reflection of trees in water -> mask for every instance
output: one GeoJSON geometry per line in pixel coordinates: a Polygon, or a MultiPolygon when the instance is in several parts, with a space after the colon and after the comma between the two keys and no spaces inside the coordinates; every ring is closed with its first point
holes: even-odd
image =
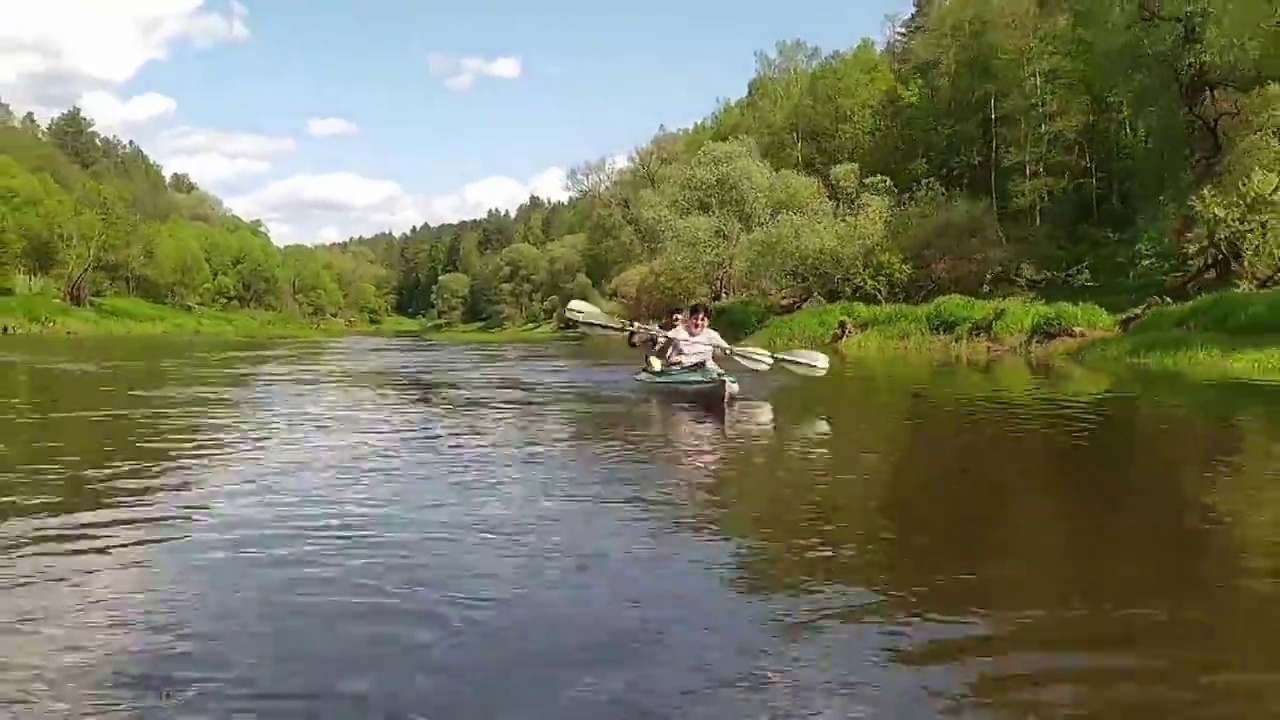
{"type": "Polygon", "coordinates": [[[140,634],[137,599],[157,583],[145,545],[177,539],[192,507],[166,508],[155,496],[190,486],[190,473],[174,473],[190,456],[218,452],[221,442],[209,416],[233,402],[226,390],[240,383],[241,371],[271,359],[241,352],[253,346],[221,343],[208,348],[158,343],[132,337],[122,342],[104,339],[7,345],[23,354],[0,362],[0,556],[0,705],[39,718],[55,701],[76,716],[102,713],[100,691],[110,670],[107,660],[154,642],[169,643],[173,639],[140,634]]]}
{"type": "Polygon", "coordinates": [[[1240,450],[1234,457],[1225,458],[1208,471],[1204,483],[1206,487],[1205,496],[1235,535],[1241,548],[1240,560],[1248,574],[1248,581],[1260,590],[1274,592],[1280,585],[1280,399],[1274,397],[1269,407],[1255,406],[1255,411],[1243,415],[1234,421],[1242,436],[1240,450]]]}
{"type": "Polygon", "coordinates": [[[1230,412],[1190,411],[1128,396],[1070,400],[1047,393],[981,393],[967,374],[962,384],[941,376],[931,388],[834,380],[809,389],[810,400],[828,411],[834,431],[826,455],[800,455],[779,444],[731,452],[711,488],[721,531],[744,540],[741,584],[749,593],[806,595],[833,588],[874,590],[882,600],[870,606],[825,611],[827,619],[876,620],[916,628],[909,648],[894,655],[899,664],[978,671],[968,694],[1029,712],[1044,712],[1055,704],[1031,685],[1069,687],[1078,694],[1068,704],[1112,710],[1131,700],[1146,708],[1212,701],[1258,711],[1263,694],[1258,680],[1229,682],[1227,674],[1279,669],[1280,609],[1244,581],[1260,572],[1248,558],[1276,559],[1277,512],[1265,512],[1266,522],[1226,524],[1215,508],[1275,497],[1272,434],[1255,422],[1230,420],[1230,412]],[[985,633],[942,632],[937,624],[979,618],[985,633]],[[1147,661],[1155,666],[1138,669],[1098,668],[1101,657],[1147,661]],[[1136,696],[1104,689],[1125,682],[1138,683],[1136,696]],[[1066,661],[1078,653],[1078,668],[1066,661]]]}
{"type": "Polygon", "coordinates": [[[862,578],[876,576],[879,562],[866,538],[883,532],[876,508],[885,476],[885,467],[901,439],[900,425],[912,400],[911,395],[885,383],[866,384],[835,376],[781,387],[770,398],[782,428],[794,425],[788,418],[826,415],[832,435],[815,443],[826,452],[798,452],[796,439],[782,432],[772,442],[731,453],[711,490],[716,498],[716,521],[728,535],[748,540],[742,559],[746,569],[740,580],[747,592],[801,592],[814,583],[832,579],[831,572],[862,578]]]}
{"type": "Polygon", "coordinates": [[[159,477],[176,462],[175,451],[198,452],[208,433],[203,421],[218,407],[230,403],[225,389],[241,382],[236,370],[268,359],[237,351],[239,345],[215,346],[193,363],[191,346],[156,345],[131,337],[126,343],[106,339],[92,342],[70,341],[33,345],[30,354],[16,355],[0,375],[0,440],[5,451],[0,456],[0,522],[26,516],[90,512],[151,494],[158,489],[146,480],[159,477]]]}

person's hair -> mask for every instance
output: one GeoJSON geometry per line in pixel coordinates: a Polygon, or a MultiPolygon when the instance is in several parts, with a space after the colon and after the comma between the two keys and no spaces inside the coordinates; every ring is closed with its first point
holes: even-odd
{"type": "Polygon", "coordinates": [[[688,309],[687,317],[692,317],[700,315],[710,319],[710,309],[705,303],[693,303],[688,309]]]}
{"type": "Polygon", "coordinates": [[[683,315],[683,308],[675,307],[668,310],[661,319],[659,325],[660,329],[669,330],[673,329],[679,324],[673,321],[673,316],[679,315],[683,315]]]}

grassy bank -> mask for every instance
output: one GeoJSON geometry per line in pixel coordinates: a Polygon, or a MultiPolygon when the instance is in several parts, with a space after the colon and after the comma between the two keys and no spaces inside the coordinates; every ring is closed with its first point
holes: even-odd
{"type": "Polygon", "coordinates": [[[1111,333],[1116,328],[1116,318],[1101,307],[1091,304],[1051,303],[1020,299],[988,300],[952,295],[921,305],[889,304],[835,303],[807,309],[772,320],[750,338],[750,343],[772,348],[838,345],[845,350],[868,351],[938,350],[963,355],[982,354],[1111,333]],[[841,332],[842,321],[847,329],[841,332]]]}
{"type": "Polygon", "coordinates": [[[1117,316],[1090,303],[1049,303],[1025,299],[983,300],[959,296],[943,297],[922,305],[839,303],[807,309],[771,320],[747,341],[770,348],[837,346],[846,352],[933,352],[965,357],[1017,351],[1046,355],[1068,355],[1088,362],[1124,362],[1219,376],[1280,376],[1280,290],[1252,293],[1226,292],[1203,296],[1190,302],[1158,306],[1121,333],[1117,316]],[[843,319],[850,330],[842,336],[838,330],[843,319]]]}
{"type": "Polygon", "coordinates": [[[1086,344],[1074,354],[1083,361],[1101,362],[1121,360],[1156,367],[1187,371],[1197,375],[1220,376],[1280,377],[1280,290],[1250,293],[1226,292],[1202,296],[1189,302],[1156,307],[1135,323],[1127,331],[1086,344]]]}
{"type": "Polygon", "coordinates": [[[515,327],[503,327],[495,328],[482,323],[458,324],[448,324],[439,323],[425,325],[424,337],[437,340],[467,342],[490,342],[501,343],[541,341],[570,336],[569,332],[559,330],[554,323],[536,323],[515,327]]]}
{"type": "Polygon", "coordinates": [[[194,312],[148,302],[134,298],[105,298],[94,300],[88,308],[74,307],[52,297],[25,295],[0,297],[0,329],[9,334],[76,335],[205,335],[264,338],[279,337],[308,337],[363,333],[392,334],[421,332],[421,322],[404,317],[390,317],[378,324],[359,323],[351,324],[331,318],[321,320],[294,317],[285,314],[254,310],[225,311],[208,309],[194,312]]]}

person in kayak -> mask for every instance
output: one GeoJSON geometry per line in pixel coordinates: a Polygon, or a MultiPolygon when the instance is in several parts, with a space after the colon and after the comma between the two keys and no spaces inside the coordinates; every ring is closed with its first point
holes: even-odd
{"type": "MultiPolygon", "coordinates": [[[[647,347],[650,354],[659,354],[659,349],[665,342],[665,337],[639,328],[635,328],[628,332],[627,341],[629,346],[633,348],[647,347]]],[[[683,310],[679,308],[670,309],[659,325],[657,329],[668,332],[680,326],[683,320],[683,310]]]]}
{"type": "MultiPolygon", "coordinates": [[[[647,367],[654,372],[661,370],[664,357],[668,354],[670,342],[661,335],[638,329],[632,329],[628,334],[627,339],[628,345],[633,348],[647,347],[645,362],[647,367]]],[[[668,311],[664,319],[658,326],[661,331],[669,332],[681,326],[683,319],[683,308],[673,308],[668,311]]]]}
{"type": "Polygon", "coordinates": [[[705,304],[697,303],[690,306],[684,323],[669,334],[670,344],[666,363],[668,367],[689,368],[706,366],[715,369],[714,354],[717,349],[725,350],[731,347],[723,339],[718,332],[708,326],[710,311],[705,304]]]}

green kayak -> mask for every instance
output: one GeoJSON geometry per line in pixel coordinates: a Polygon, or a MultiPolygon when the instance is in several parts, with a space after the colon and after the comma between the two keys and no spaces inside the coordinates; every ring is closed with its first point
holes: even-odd
{"type": "Polygon", "coordinates": [[[654,388],[673,392],[699,399],[730,401],[739,394],[739,386],[736,378],[719,368],[698,367],[689,369],[679,368],[666,369],[656,372],[645,368],[634,376],[634,380],[654,388]]]}

